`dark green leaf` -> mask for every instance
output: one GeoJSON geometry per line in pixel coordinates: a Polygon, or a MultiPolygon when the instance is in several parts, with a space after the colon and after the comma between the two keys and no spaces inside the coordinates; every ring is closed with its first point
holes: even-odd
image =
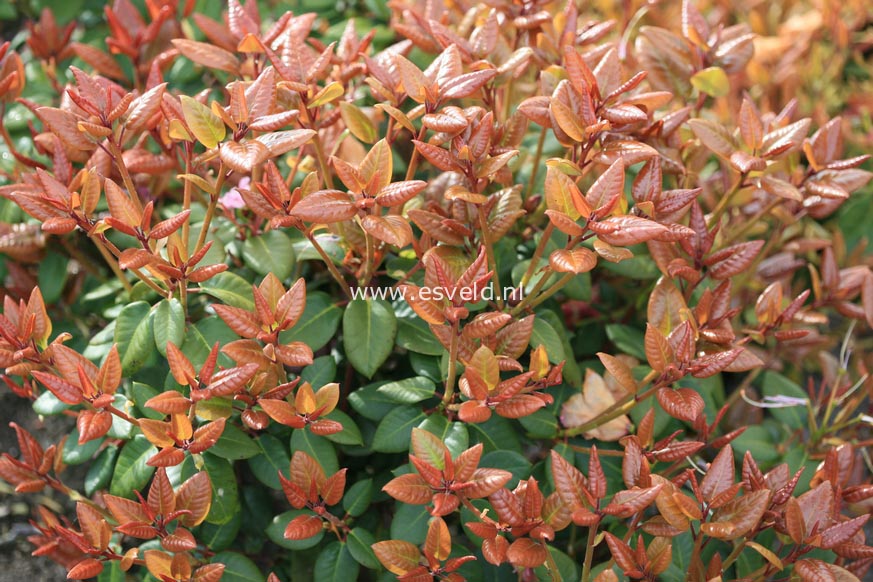
{"type": "Polygon", "coordinates": [[[236,538],[240,529],[242,522],[242,512],[237,512],[229,521],[223,524],[213,524],[204,522],[196,533],[196,539],[205,545],[214,552],[220,552],[230,547],[236,538]]]}
{"type": "Polygon", "coordinates": [[[426,537],[428,522],[431,516],[426,506],[420,505],[410,505],[397,502],[396,511],[390,527],[390,539],[394,539],[403,540],[417,545],[423,543],[426,537]]]}
{"type": "Polygon", "coordinates": [[[540,409],[532,414],[518,420],[527,431],[531,437],[538,438],[551,438],[556,434],[560,427],[557,419],[554,413],[544,409],[540,409]]]}
{"type": "Polygon", "coordinates": [[[374,450],[381,452],[402,452],[407,450],[410,444],[412,428],[416,427],[427,418],[419,409],[409,406],[398,406],[386,415],[379,424],[375,433],[372,446],[374,450]]]}
{"type": "Polygon", "coordinates": [[[131,386],[130,393],[131,398],[140,416],[152,419],[163,419],[164,415],[144,405],[145,402],[158,395],[159,391],[152,387],[142,383],[137,382],[133,382],[131,386]]]}
{"type": "Polygon", "coordinates": [[[211,563],[222,563],[226,566],[223,574],[221,578],[221,582],[264,582],[265,578],[256,565],[250,559],[243,555],[235,552],[222,552],[212,557],[211,563]]]}
{"type": "Polygon", "coordinates": [[[254,310],[254,303],[252,298],[251,285],[244,279],[238,275],[230,272],[224,272],[216,275],[199,285],[202,291],[219,299],[222,303],[239,308],[250,310],[254,310]]]}
{"type": "Polygon", "coordinates": [[[109,483],[112,476],[115,465],[115,461],[118,455],[120,449],[116,447],[107,447],[99,454],[95,460],[89,467],[85,478],[84,485],[85,494],[89,496],[93,495],[95,491],[105,488],[109,483]]]}
{"type": "Polygon", "coordinates": [[[326,435],[324,438],[336,443],[346,445],[363,445],[363,440],[360,429],[352,418],[348,414],[338,409],[336,409],[329,414],[324,418],[340,422],[343,426],[343,430],[337,433],[326,435]]]}
{"type": "MultiPolygon", "coordinates": [[[[188,327],[181,349],[197,369],[203,365],[215,341],[223,345],[240,338],[218,317],[210,317],[200,321],[196,324],[188,327]]],[[[218,359],[220,365],[229,366],[233,363],[223,352],[218,359]]]]}
{"type": "MultiPolygon", "coordinates": [[[[111,438],[117,438],[127,440],[132,436],[135,428],[133,424],[116,415],[112,415],[112,423],[106,435],[111,438]]],[[[121,394],[115,394],[113,400],[113,406],[119,410],[132,416],[134,405],[128,398],[121,394]]]]}
{"type": "Polygon", "coordinates": [[[279,471],[288,478],[290,466],[290,458],[287,449],[279,439],[267,434],[263,434],[256,440],[262,452],[250,458],[247,461],[255,477],[262,483],[273,489],[280,490],[281,486],[278,475],[279,471]]]}
{"type": "Polygon", "coordinates": [[[124,307],[116,319],[115,332],[115,340],[125,375],[133,374],[140,369],[155,350],[153,331],[149,304],[145,302],[135,302],[124,307]]]}
{"type": "Polygon", "coordinates": [[[78,465],[90,461],[92,457],[100,447],[104,440],[103,438],[94,439],[83,444],[78,444],[79,433],[78,428],[74,428],[65,443],[62,452],[62,459],[65,464],[70,465],[78,465]]]}
{"type": "Polygon", "coordinates": [[[357,579],[360,568],[359,564],[353,557],[346,544],[337,541],[331,543],[322,549],[315,563],[314,579],[319,581],[332,582],[344,582],[357,579]]]}
{"type": "Polygon", "coordinates": [[[161,355],[166,356],[166,346],[168,342],[172,342],[175,346],[181,346],[185,336],[185,315],[184,310],[178,299],[163,299],[155,308],[154,313],[154,337],[156,346],[161,355]]]}
{"type": "Polygon", "coordinates": [[[215,444],[208,450],[213,454],[219,457],[233,461],[236,460],[247,459],[260,453],[261,449],[253,439],[240,429],[233,424],[227,423],[221,436],[215,444]]]}
{"type": "MultiPolygon", "coordinates": [[[[765,372],[757,383],[761,388],[762,395],[766,397],[788,396],[793,398],[808,399],[806,392],[799,386],[784,376],[775,372],[765,372]]],[[[808,418],[808,410],[806,406],[793,406],[795,407],[774,408],[769,411],[774,417],[792,428],[803,428],[807,426],[808,418]]]]}
{"type": "Polygon", "coordinates": [[[372,544],[376,542],[375,537],[368,531],[360,527],[356,527],[351,530],[348,535],[346,541],[348,550],[356,561],[367,568],[372,569],[379,569],[380,564],[371,548],[372,544]]]}
{"type": "Polygon", "coordinates": [[[383,301],[369,299],[351,301],[343,314],[343,343],[346,355],[353,367],[367,378],[371,378],[391,353],[397,331],[397,322],[390,305],[383,301]]]}
{"type": "MultiPolygon", "coordinates": [[[[563,552],[551,546],[546,546],[553,558],[558,570],[558,579],[563,580],[575,580],[579,578],[579,571],[575,561],[563,552]]],[[[548,571],[545,565],[539,567],[534,570],[538,581],[545,582],[549,582],[555,579],[548,571]]]]}
{"type": "Polygon", "coordinates": [[[475,444],[482,443],[484,452],[486,453],[497,450],[509,450],[521,453],[521,445],[518,438],[517,429],[508,419],[496,415],[492,415],[490,419],[484,423],[470,423],[468,426],[471,444],[475,444]]]}
{"type": "Polygon", "coordinates": [[[67,257],[49,250],[39,264],[38,284],[43,296],[44,301],[48,305],[55,304],[60,300],[62,292],[66,284],[68,273],[67,265],[68,261],[67,257]]]}
{"type": "Polygon", "coordinates": [[[397,407],[397,403],[387,395],[378,392],[378,388],[387,383],[383,381],[364,386],[350,393],[348,398],[349,402],[354,410],[366,418],[376,421],[382,420],[386,415],[397,407]]]}
{"type": "Polygon", "coordinates": [[[364,513],[371,501],[373,493],[373,480],[368,478],[355,483],[348,488],[343,498],[342,504],[345,511],[351,516],[356,517],[364,513]]]}
{"type": "Polygon", "coordinates": [[[295,264],[294,252],[291,240],[279,230],[270,230],[258,236],[247,238],[242,246],[242,256],[247,266],[263,277],[271,272],[280,280],[286,280],[291,274],[295,264]]]}
{"type": "Polygon", "coordinates": [[[117,461],[110,487],[110,494],[133,499],[135,490],[142,491],[156,469],[147,465],[147,460],[157,453],[157,449],[143,435],[138,435],[125,444],[117,461]]]}
{"type": "Polygon", "coordinates": [[[730,443],[736,453],[740,456],[744,455],[746,451],[749,451],[757,462],[762,464],[775,461],[779,459],[781,455],[771,434],[764,426],[758,425],[752,425],[747,427],[745,431],[730,443]]]}
{"type": "Polygon", "coordinates": [[[97,582],[125,582],[125,575],[120,566],[120,562],[107,560],[104,564],[103,571],[97,576],[97,582]]]}
{"type": "Polygon", "coordinates": [[[384,394],[398,403],[405,404],[413,404],[425,400],[434,396],[435,388],[434,382],[429,379],[422,376],[416,376],[414,377],[389,383],[381,386],[376,390],[380,393],[384,394]]]}
{"type": "Polygon", "coordinates": [[[644,336],[643,332],[635,328],[621,324],[608,324],[606,327],[607,336],[619,350],[638,359],[645,361],[646,357],[644,347],[644,336]]]}
{"type": "Polygon", "coordinates": [[[33,403],[33,409],[37,414],[45,416],[51,416],[61,414],[65,410],[71,407],[61,401],[51,392],[46,389],[33,403]]]}
{"type": "Polygon", "coordinates": [[[398,346],[413,352],[428,355],[440,356],[445,350],[430,330],[427,323],[416,316],[414,317],[397,319],[398,329],[396,341],[398,346]]]}
{"type": "Polygon", "coordinates": [[[302,381],[309,382],[312,386],[316,390],[326,384],[335,381],[337,369],[336,362],[332,356],[321,356],[314,359],[313,364],[307,366],[302,370],[301,375],[302,381]]]}
{"type": "MultiPolygon", "coordinates": [[[[341,238],[333,234],[319,234],[314,237],[319,245],[332,260],[336,265],[341,265],[346,252],[341,238]]],[[[319,253],[308,239],[294,241],[293,248],[299,261],[312,260],[323,260],[319,253]]]]}
{"type": "Polygon", "coordinates": [[[537,317],[534,322],[533,332],[531,336],[530,343],[531,348],[535,348],[541,345],[545,347],[550,362],[556,364],[565,360],[564,348],[560,337],[551,324],[541,317],[537,317]]]}
{"type": "Polygon", "coordinates": [[[314,351],[321,349],[334,337],[342,317],[342,310],[334,304],[333,298],[322,292],[307,293],[306,306],[300,319],[294,327],[280,334],[281,343],[289,343],[293,341],[303,341],[314,351]]]}
{"type": "Polygon", "coordinates": [[[237,481],[233,468],[230,462],[207,452],[203,454],[203,460],[212,484],[212,505],[206,521],[213,524],[221,525],[229,522],[240,509],[237,481]]]}

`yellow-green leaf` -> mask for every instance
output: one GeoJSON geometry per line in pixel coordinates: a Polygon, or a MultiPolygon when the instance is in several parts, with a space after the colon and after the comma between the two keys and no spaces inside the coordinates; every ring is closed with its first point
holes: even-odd
{"type": "Polygon", "coordinates": [[[341,101],[339,105],[342,118],[346,126],[352,135],[361,141],[370,144],[375,143],[377,136],[376,129],[371,119],[358,107],[348,102],[341,101]]]}
{"type": "Polygon", "coordinates": [[[209,149],[216,147],[224,138],[226,133],[226,128],[222,120],[207,107],[190,97],[186,96],[181,96],[181,103],[183,113],[186,123],[197,140],[209,149]]]}
{"type": "Polygon", "coordinates": [[[692,76],[690,80],[693,86],[701,92],[716,97],[721,97],[725,95],[729,92],[730,85],[727,75],[723,69],[719,67],[710,67],[697,72],[692,76]]]}
{"type": "Polygon", "coordinates": [[[341,83],[337,82],[332,82],[321,90],[308,104],[309,107],[317,107],[332,102],[344,94],[345,90],[341,83]]]}

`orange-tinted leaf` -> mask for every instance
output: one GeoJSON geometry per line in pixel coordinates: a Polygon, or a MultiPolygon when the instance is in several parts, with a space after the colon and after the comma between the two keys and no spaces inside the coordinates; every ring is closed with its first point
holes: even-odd
{"type": "Polygon", "coordinates": [[[183,483],[176,494],[176,510],[189,510],[191,514],[184,514],[179,517],[179,522],[183,525],[190,527],[198,525],[204,521],[211,507],[212,495],[211,482],[207,471],[201,471],[192,476],[183,483]]]}
{"type": "Polygon", "coordinates": [[[465,495],[469,498],[476,498],[487,497],[502,487],[512,478],[512,474],[500,469],[480,468],[475,470],[472,476],[466,483],[472,484],[463,490],[465,495]]]}
{"type": "Polygon", "coordinates": [[[418,566],[421,555],[418,547],[409,542],[397,540],[389,540],[375,543],[371,547],[381,564],[393,574],[400,576],[414,569],[418,566]]]}
{"type": "Polygon", "coordinates": [[[82,392],[80,388],[58,377],[48,373],[39,371],[33,371],[32,376],[37,380],[48,388],[58,399],[67,404],[79,404],[82,400],[82,392]]]}
{"type": "Polygon", "coordinates": [[[437,560],[442,561],[447,559],[451,551],[451,539],[448,528],[444,521],[439,517],[435,517],[430,521],[424,547],[425,554],[437,560]]]}
{"type": "Polygon", "coordinates": [[[301,540],[311,538],[320,532],[323,527],[321,518],[314,515],[301,515],[291,520],[286,527],[284,534],[285,538],[291,540],[301,540]]]}
{"type": "Polygon", "coordinates": [[[663,373],[668,365],[672,363],[675,359],[672,349],[663,334],[649,323],[646,330],[645,337],[645,351],[647,359],[652,368],[659,373],[663,373]]]}
{"type": "Polygon", "coordinates": [[[246,174],[269,158],[271,153],[267,146],[260,141],[256,140],[250,140],[242,143],[231,141],[222,145],[220,152],[220,158],[228,167],[238,172],[246,174]]]}
{"type": "Polygon", "coordinates": [[[357,212],[357,208],[346,193],[335,190],[323,190],[309,195],[304,198],[293,207],[290,213],[303,221],[321,223],[334,223],[352,218],[357,212]]]}
{"type": "Polygon", "coordinates": [[[93,558],[87,558],[77,563],[68,571],[67,576],[68,579],[79,580],[86,580],[95,577],[103,571],[103,563],[93,558]]]}
{"type": "Polygon", "coordinates": [[[660,388],[656,394],[659,403],[666,413],[678,419],[693,422],[704,410],[705,404],[703,400],[697,392],[690,388],[680,388],[676,389],[664,388],[660,388]]]}
{"type": "Polygon", "coordinates": [[[572,250],[560,249],[552,252],[549,258],[549,263],[553,270],[558,272],[578,274],[590,271],[595,267],[597,260],[597,255],[586,248],[581,247],[572,250]]]}
{"type": "Polygon", "coordinates": [[[551,450],[551,458],[552,472],[556,490],[565,505],[571,508],[575,508],[583,506],[587,498],[584,492],[587,488],[587,480],[578,469],[573,466],[555,451],[551,450]]]}
{"type": "Polygon", "coordinates": [[[623,541],[619,538],[607,532],[604,535],[611,554],[616,563],[625,573],[639,570],[635,554],[631,548],[623,541]]]}
{"type": "Polygon", "coordinates": [[[547,559],[547,550],[545,546],[527,537],[523,537],[515,540],[509,547],[506,554],[507,560],[516,567],[523,568],[535,568],[545,563],[547,559]]]}
{"type": "Polygon", "coordinates": [[[768,506],[771,492],[767,490],[759,490],[734,499],[719,508],[709,522],[701,524],[701,530],[709,536],[725,540],[732,540],[744,535],[758,525],[768,506]]]}

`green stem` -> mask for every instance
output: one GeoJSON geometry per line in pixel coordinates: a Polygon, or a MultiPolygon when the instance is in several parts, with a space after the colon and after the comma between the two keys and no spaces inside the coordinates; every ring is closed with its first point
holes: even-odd
{"type": "MultiPolygon", "coordinates": [[[[188,179],[184,180],[183,193],[183,210],[190,210],[191,204],[191,189],[193,186],[191,180],[188,179]]],[[[188,249],[190,226],[189,221],[187,220],[182,224],[181,231],[184,252],[187,253],[188,249]]],[[[191,159],[188,151],[186,151],[185,168],[185,173],[186,175],[191,173],[191,159]]]]}
{"type": "Polygon", "coordinates": [[[128,194],[138,213],[142,215],[143,207],[137,191],[127,168],[123,160],[123,155],[119,145],[115,140],[113,135],[108,141],[110,152],[121,175],[125,187],[128,191],[128,194]]]}
{"type": "Polygon", "coordinates": [[[132,291],[132,285],[120,268],[117,261],[106,248],[99,236],[92,239],[106,262],[129,295],[132,291]]]}
{"type": "Polygon", "coordinates": [[[734,548],[732,552],[728,556],[722,564],[722,573],[726,572],[731,565],[736,561],[741,553],[745,547],[748,537],[745,537],[737,543],[734,548]]]}
{"type": "Polygon", "coordinates": [[[324,262],[328,270],[343,290],[349,300],[353,298],[351,289],[348,283],[337,269],[330,257],[317,241],[311,229],[306,231],[306,235],[309,240],[324,262]]]}
{"type": "Polygon", "coordinates": [[[542,277],[538,280],[534,287],[510,313],[514,316],[526,309],[536,298],[550,277],[551,271],[550,267],[545,267],[542,277]]]}
{"type": "Polygon", "coordinates": [[[375,269],[375,244],[372,236],[369,232],[362,228],[365,237],[366,249],[366,259],[363,276],[361,283],[363,285],[368,285],[375,269]]]}
{"type": "Polygon", "coordinates": [[[586,545],[586,549],[581,579],[580,582],[589,582],[590,580],[591,570],[593,558],[593,554],[598,525],[596,522],[594,525],[590,526],[586,545]]]}
{"type": "MultiPolygon", "coordinates": [[[[413,148],[412,156],[408,165],[405,180],[408,181],[414,177],[420,157],[419,152],[417,148],[413,148]]],[[[426,128],[422,125],[415,139],[422,142],[426,134],[426,128]]]]}
{"type": "Polygon", "coordinates": [[[223,161],[220,165],[214,194],[210,194],[210,199],[195,248],[191,254],[196,254],[205,244],[208,233],[216,208],[225,179],[226,169],[223,161]]]}
{"type": "Polygon", "coordinates": [[[530,263],[521,281],[521,286],[525,287],[535,271],[540,259],[541,258],[554,230],[554,226],[550,221],[543,231],[539,242],[535,250],[530,263]]]}
{"type": "Polygon", "coordinates": [[[575,275],[575,273],[565,273],[561,278],[548,289],[533,299],[527,306],[528,309],[533,309],[548,299],[559,291],[571,281],[575,275]]]}
{"type": "Polygon", "coordinates": [[[535,154],[529,183],[523,199],[525,200],[529,199],[534,189],[539,169],[540,161],[543,151],[544,143],[546,135],[546,129],[544,126],[540,133],[535,154]]]}
{"type": "MultiPolygon", "coordinates": [[[[182,224],[181,233],[183,251],[187,260],[188,255],[190,231],[190,218],[182,224]]],[[[191,190],[193,185],[190,179],[185,179],[183,189],[183,211],[190,210],[191,204],[191,190]]],[[[188,311],[188,306],[187,285],[184,284],[179,287],[180,299],[184,313],[187,317],[188,311]]],[[[191,163],[190,148],[186,148],[185,169],[186,175],[191,173],[191,163]]]]}
{"type": "Polygon", "coordinates": [[[707,227],[710,228],[717,224],[733,198],[739,191],[746,178],[746,174],[742,173],[737,181],[731,189],[723,195],[713,210],[711,217],[707,223],[707,227]]]}
{"type": "Polygon", "coordinates": [[[485,212],[482,206],[478,206],[477,209],[482,240],[485,247],[487,260],[494,274],[494,285],[496,288],[496,299],[498,308],[502,310],[504,305],[502,294],[502,288],[500,283],[500,279],[493,248],[492,242],[485,212]]]}
{"type": "Polygon", "coordinates": [[[447,375],[444,394],[442,400],[443,407],[446,408],[451,402],[454,396],[454,391],[457,369],[457,360],[459,345],[459,336],[458,323],[456,320],[452,325],[450,345],[450,349],[447,375]]]}
{"type": "Polygon", "coordinates": [[[333,189],[334,187],[332,176],[328,168],[323,146],[317,132],[313,138],[313,143],[316,151],[316,155],[320,170],[323,174],[325,183],[328,189],[333,189]]]}
{"type": "Polygon", "coordinates": [[[782,199],[778,198],[774,198],[770,203],[745,222],[738,230],[730,234],[722,243],[722,247],[727,247],[759,223],[760,219],[767,215],[775,208],[782,203],[782,199]]]}
{"type": "Polygon", "coordinates": [[[557,565],[550,551],[548,546],[546,546],[546,560],[547,568],[550,578],[551,582],[561,582],[562,578],[560,577],[560,573],[557,565]]]}

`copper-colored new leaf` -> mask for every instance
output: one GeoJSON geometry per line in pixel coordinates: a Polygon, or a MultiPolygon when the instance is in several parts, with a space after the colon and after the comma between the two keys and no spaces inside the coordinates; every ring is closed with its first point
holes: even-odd
{"type": "Polygon", "coordinates": [[[690,388],[680,388],[676,389],[664,388],[660,388],[656,394],[659,403],[666,413],[678,419],[693,422],[704,410],[705,404],[703,400],[697,392],[690,388]]]}
{"type": "Polygon", "coordinates": [[[232,73],[237,73],[239,68],[239,63],[236,57],[232,53],[212,44],[200,42],[192,40],[176,38],[172,40],[173,45],[183,55],[201,66],[222,70],[232,73]]]}
{"type": "Polygon", "coordinates": [[[179,517],[179,522],[183,525],[190,527],[196,526],[203,522],[207,516],[211,507],[212,497],[211,482],[207,471],[200,471],[184,482],[176,493],[176,510],[189,510],[191,514],[184,514],[179,517]]]}
{"type": "Polygon", "coordinates": [[[376,556],[384,567],[394,574],[399,576],[403,575],[417,567],[421,556],[421,551],[416,546],[409,542],[397,540],[389,540],[375,543],[371,546],[376,556]]]}
{"type": "Polygon", "coordinates": [[[357,212],[357,208],[346,193],[335,190],[323,190],[311,194],[305,197],[293,207],[290,213],[303,221],[321,223],[334,223],[352,218],[357,212]]]}
{"type": "Polygon", "coordinates": [[[430,486],[421,476],[414,474],[406,474],[395,478],[388,482],[383,488],[384,491],[399,501],[415,505],[424,505],[430,502],[433,492],[430,486]]]}
{"type": "Polygon", "coordinates": [[[320,517],[313,515],[302,515],[296,517],[289,522],[283,534],[285,539],[294,540],[304,540],[312,537],[322,530],[322,521],[320,517]]]}
{"type": "Polygon", "coordinates": [[[623,541],[610,533],[606,532],[604,535],[611,554],[616,563],[625,573],[635,571],[640,571],[635,554],[631,548],[623,541]]]}
{"type": "Polygon", "coordinates": [[[577,274],[589,272],[596,266],[597,259],[597,255],[586,248],[581,247],[572,250],[560,249],[553,251],[549,258],[549,263],[553,270],[564,273],[573,273],[577,274]]]}
{"type": "Polygon", "coordinates": [[[551,458],[552,472],[556,490],[566,506],[574,508],[583,506],[587,498],[583,491],[587,489],[587,480],[578,469],[573,466],[555,451],[551,450],[551,458]]]}
{"type": "Polygon", "coordinates": [[[757,526],[769,504],[771,492],[767,490],[759,490],[734,499],[718,509],[710,521],[701,524],[701,530],[711,537],[726,540],[732,540],[744,535],[757,526]]]}
{"type": "Polygon", "coordinates": [[[518,568],[535,568],[545,563],[547,559],[547,549],[545,545],[538,543],[528,537],[524,537],[515,540],[509,547],[506,554],[507,560],[514,566],[518,568]]]}
{"type": "Polygon", "coordinates": [[[662,373],[666,370],[667,366],[675,360],[673,350],[662,333],[650,323],[648,323],[645,335],[645,351],[647,359],[651,367],[657,372],[662,373]]]}

